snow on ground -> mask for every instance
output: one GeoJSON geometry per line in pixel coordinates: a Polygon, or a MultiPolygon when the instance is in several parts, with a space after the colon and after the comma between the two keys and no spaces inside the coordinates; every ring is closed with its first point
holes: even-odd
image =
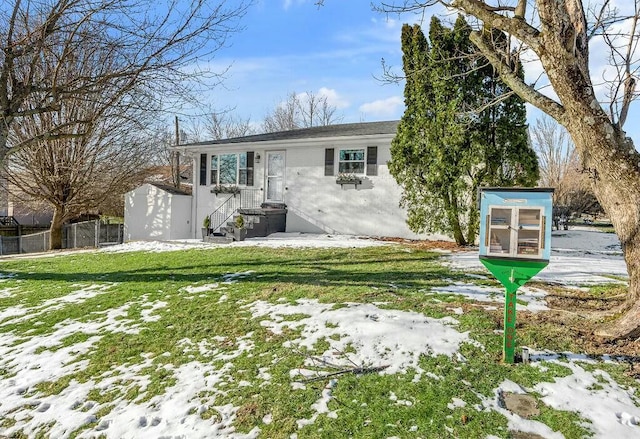
{"type": "Polygon", "coordinates": [[[134,241],[124,244],[106,247],[100,251],[107,252],[122,252],[141,251],[158,252],[182,250],[192,248],[204,248],[255,247],[262,247],[277,248],[281,247],[294,248],[358,248],[385,245],[389,243],[366,237],[347,235],[313,234],[297,233],[274,233],[267,237],[251,238],[241,241],[235,241],[229,244],[220,244],[205,242],[198,239],[190,239],[170,241],[134,241]]]}
{"type": "MultiPolygon", "coordinates": [[[[500,304],[504,303],[505,291],[503,287],[499,287],[481,286],[470,283],[452,281],[451,285],[444,287],[440,287],[432,288],[430,292],[425,292],[426,295],[440,294],[462,296],[470,300],[481,302],[486,302],[496,304],[500,304]]],[[[517,311],[529,311],[534,312],[548,310],[545,300],[546,292],[535,288],[525,286],[518,289],[517,297],[519,301],[524,303],[517,303],[517,311]]],[[[487,305],[484,309],[495,309],[494,305],[487,305]]]]}
{"type": "MultiPolygon", "coordinates": [[[[168,305],[162,301],[149,301],[146,294],[115,309],[91,312],[91,319],[81,321],[69,319],[55,325],[50,333],[31,336],[18,336],[10,332],[0,332],[0,370],[4,378],[0,380],[0,419],[8,415],[17,422],[7,429],[0,423],[0,438],[21,430],[30,437],[35,437],[40,429],[47,425],[48,437],[67,438],[71,433],[92,423],[98,423],[76,437],[136,438],[143,437],[173,437],[208,438],[212,437],[255,438],[259,432],[257,426],[247,434],[237,434],[232,424],[238,407],[215,404],[216,385],[226,380],[233,365],[230,360],[253,348],[252,333],[236,339],[236,350],[220,352],[216,349],[207,348],[206,343],[196,345],[188,340],[181,341],[185,354],[194,349],[209,358],[211,363],[219,360],[228,361],[222,369],[195,361],[176,367],[170,364],[158,366],[151,355],[141,352],[142,363],[136,364],[128,362],[109,372],[84,382],[73,381],[57,394],[45,395],[36,390],[39,383],[54,382],[66,376],[84,371],[89,364],[88,360],[80,360],[81,356],[93,352],[98,341],[108,333],[138,334],[146,322],[154,322],[161,318],[155,313],[168,305]],[[146,396],[149,369],[169,368],[176,381],[165,393],[140,402],[146,396]],[[120,397],[112,402],[114,408],[106,415],[100,416],[98,412],[106,406],[91,400],[90,394],[97,389],[101,392],[120,390],[122,395],[133,389],[139,395],[133,402],[120,397]],[[128,311],[135,304],[142,308],[140,320],[128,319],[128,311]],[[84,341],[66,346],[65,339],[78,334],[85,334],[89,337],[84,341]],[[202,419],[201,413],[214,410],[219,416],[220,422],[202,419]],[[212,396],[202,396],[203,389],[212,390],[212,396]]],[[[78,285],[78,290],[56,300],[46,301],[44,306],[22,308],[20,313],[6,314],[1,326],[12,325],[37,316],[46,310],[59,309],[61,304],[80,303],[109,289],[96,285],[86,286],[78,285]]],[[[247,272],[227,274],[227,283],[232,283],[246,276],[247,272]]]]}
{"type": "Polygon", "coordinates": [[[463,343],[471,343],[467,333],[460,333],[452,327],[458,322],[450,317],[439,319],[430,318],[415,312],[382,309],[372,304],[361,304],[355,303],[335,309],[333,304],[323,304],[315,300],[298,300],[297,304],[273,304],[261,301],[253,303],[250,308],[254,318],[270,317],[262,320],[260,324],[276,334],[281,334],[284,328],[302,328],[301,337],[287,342],[285,347],[298,346],[311,350],[318,341],[326,339],[330,346],[321,356],[322,360],[334,365],[345,366],[356,364],[364,367],[385,365],[384,374],[406,373],[409,367],[417,372],[416,380],[424,372],[418,365],[420,355],[427,353],[438,355],[457,356],[459,347],[463,343]],[[346,358],[335,357],[335,352],[345,352],[349,346],[356,348],[356,353],[346,358]],[[308,316],[299,320],[289,321],[285,317],[300,314],[308,316]]]}
{"type": "MultiPolygon", "coordinates": [[[[535,385],[533,390],[541,395],[542,403],[559,410],[571,410],[579,412],[583,417],[591,421],[591,428],[597,437],[616,437],[620,438],[633,437],[640,437],[640,399],[635,394],[636,389],[620,386],[607,372],[597,369],[590,372],[583,367],[585,363],[594,363],[589,360],[564,362],[546,359],[570,368],[572,373],[564,378],[556,378],[555,383],[539,383],[535,385]]],[[[544,367],[543,363],[535,361],[536,353],[533,351],[534,365],[540,367],[544,367]]]]}

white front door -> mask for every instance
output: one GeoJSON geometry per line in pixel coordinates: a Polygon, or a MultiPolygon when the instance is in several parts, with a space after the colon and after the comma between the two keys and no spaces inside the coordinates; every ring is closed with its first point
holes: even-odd
{"type": "Polygon", "coordinates": [[[265,178],[266,178],[266,202],[284,202],[285,160],[285,151],[268,151],[267,154],[265,178]]]}

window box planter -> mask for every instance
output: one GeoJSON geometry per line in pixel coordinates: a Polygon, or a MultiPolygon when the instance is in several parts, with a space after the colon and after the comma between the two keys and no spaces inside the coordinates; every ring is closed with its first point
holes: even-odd
{"type": "Polygon", "coordinates": [[[355,175],[349,174],[341,174],[336,177],[336,184],[340,184],[341,186],[347,184],[352,184],[356,186],[362,184],[362,178],[355,175]]]}
{"type": "Polygon", "coordinates": [[[230,186],[216,185],[211,189],[211,193],[218,194],[231,194],[235,195],[240,193],[240,189],[236,186],[230,186]]]}

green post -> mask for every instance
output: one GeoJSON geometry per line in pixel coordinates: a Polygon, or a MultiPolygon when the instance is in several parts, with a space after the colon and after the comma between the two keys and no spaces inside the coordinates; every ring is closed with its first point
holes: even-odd
{"type": "Polygon", "coordinates": [[[508,290],[507,288],[505,298],[504,329],[503,352],[503,361],[506,363],[513,364],[515,355],[516,327],[516,289],[508,290]]]}
{"type": "Polygon", "coordinates": [[[504,323],[503,358],[504,363],[514,364],[516,341],[516,292],[519,287],[523,285],[547,265],[548,261],[532,261],[509,259],[511,260],[503,259],[485,258],[481,257],[480,262],[506,287],[505,300],[504,323]]]}

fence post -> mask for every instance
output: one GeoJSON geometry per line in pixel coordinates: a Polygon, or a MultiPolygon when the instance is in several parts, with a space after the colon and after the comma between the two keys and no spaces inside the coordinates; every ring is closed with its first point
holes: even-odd
{"type": "Polygon", "coordinates": [[[100,220],[96,219],[94,225],[94,231],[95,235],[94,239],[95,247],[98,248],[99,246],[99,242],[100,238],[99,233],[100,235],[100,220]]]}
{"type": "Polygon", "coordinates": [[[74,237],[73,244],[74,242],[73,248],[77,248],[77,223],[74,223],[73,226],[73,233],[74,237]]]}
{"type": "Polygon", "coordinates": [[[0,255],[3,255],[4,253],[4,245],[3,238],[0,234],[0,255]]]}

